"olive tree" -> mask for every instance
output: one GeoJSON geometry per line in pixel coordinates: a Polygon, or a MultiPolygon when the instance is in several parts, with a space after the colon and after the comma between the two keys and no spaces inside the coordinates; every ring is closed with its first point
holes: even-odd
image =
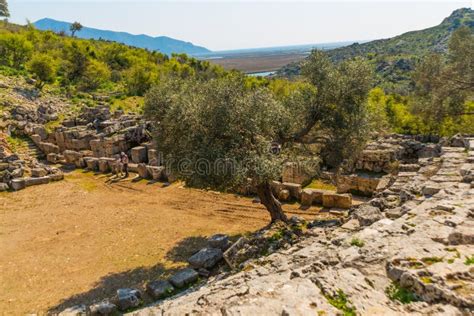
{"type": "Polygon", "coordinates": [[[192,79],[165,79],[147,93],[145,103],[145,115],[153,123],[156,143],[165,155],[167,169],[185,181],[188,185],[208,188],[225,189],[236,188],[249,183],[255,187],[261,202],[269,212],[272,222],[279,220],[287,221],[280,202],[273,196],[270,182],[280,178],[283,163],[301,155],[310,148],[315,149],[322,158],[336,167],[357,151],[349,146],[357,146],[365,136],[364,128],[366,124],[365,113],[366,98],[370,87],[370,70],[362,61],[349,62],[334,66],[322,52],[314,52],[304,68],[308,82],[282,100],[277,100],[267,88],[255,86],[249,88],[244,77],[235,73],[224,78],[199,81],[192,79]],[[271,145],[276,142],[281,145],[282,151],[276,155],[271,149],[271,145]]]}
{"type": "Polygon", "coordinates": [[[75,22],[70,25],[71,36],[74,37],[76,32],[81,31],[83,27],[81,23],[77,22],[75,22]]]}
{"type": "Polygon", "coordinates": [[[420,115],[432,131],[437,131],[442,120],[448,117],[458,120],[463,115],[474,115],[474,112],[467,110],[466,102],[473,99],[474,83],[474,54],[472,53],[474,49],[474,32],[469,27],[461,27],[452,34],[448,47],[448,54],[446,58],[438,54],[433,54],[427,57],[418,65],[413,78],[415,82],[415,89],[413,109],[416,114],[420,115]]]}
{"type": "Polygon", "coordinates": [[[0,17],[4,17],[6,18],[10,17],[10,14],[8,8],[8,4],[6,0],[0,0],[0,17]]]}

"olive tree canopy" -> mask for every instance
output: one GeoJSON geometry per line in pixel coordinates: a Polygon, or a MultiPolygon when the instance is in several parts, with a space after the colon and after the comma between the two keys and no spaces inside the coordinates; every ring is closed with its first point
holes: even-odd
{"type": "Polygon", "coordinates": [[[155,137],[159,150],[165,154],[166,167],[189,185],[221,189],[235,189],[250,182],[256,188],[260,199],[270,213],[272,221],[280,220],[287,221],[279,201],[273,196],[269,181],[280,179],[283,163],[297,157],[306,157],[310,162],[320,157],[302,154],[314,146],[324,159],[336,165],[355,152],[354,148],[346,148],[360,142],[366,134],[365,103],[370,84],[370,69],[360,61],[349,62],[334,66],[321,52],[314,52],[304,69],[308,82],[285,98],[277,100],[269,89],[262,87],[248,87],[244,75],[233,74],[223,78],[204,81],[173,79],[164,79],[147,94],[145,104],[145,115],[154,123],[155,137]],[[282,151],[276,155],[271,149],[271,145],[276,142],[281,145],[282,151]]]}

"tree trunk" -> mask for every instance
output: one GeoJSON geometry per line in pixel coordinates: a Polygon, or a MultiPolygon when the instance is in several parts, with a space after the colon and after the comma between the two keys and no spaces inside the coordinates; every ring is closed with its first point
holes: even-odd
{"type": "Polygon", "coordinates": [[[288,222],[288,218],[287,218],[282,209],[281,203],[275,198],[272,192],[271,187],[269,182],[265,181],[257,185],[257,192],[261,202],[267,209],[271,216],[271,221],[272,223],[278,220],[280,220],[284,222],[288,222]]]}

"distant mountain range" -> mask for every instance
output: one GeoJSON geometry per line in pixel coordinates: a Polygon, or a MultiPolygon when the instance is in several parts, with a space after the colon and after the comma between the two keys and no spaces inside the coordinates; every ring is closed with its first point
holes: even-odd
{"type": "MultiPolygon", "coordinates": [[[[136,47],[159,51],[170,56],[171,53],[185,53],[191,55],[210,53],[211,51],[206,48],[192,44],[192,43],[179,40],[164,36],[154,37],[146,35],[134,35],[130,33],[96,29],[84,26],[81,31],[77,32],[75,35],[80,38],[89,39],[100,39],[114,41],[136,47]]],[[[59,32],[63,31],[70,34],[69,28],[72,23],[54,20],[55,19],[44,18],[33,23],[35,27],[41,30],[50,30],[55,32],[59,32]]]]}

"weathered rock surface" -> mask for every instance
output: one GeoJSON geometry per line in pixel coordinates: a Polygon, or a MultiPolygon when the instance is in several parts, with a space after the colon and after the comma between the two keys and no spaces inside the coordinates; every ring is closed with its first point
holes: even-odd
{"type": "MultiPolygon", "coordinates": [[[[315,315],[320,314],[335,315],[344,313],[330,303],[342,293],[346,299],[345,308],[362,315],[399,315],[403,314],[426,315],[468,315],[474,308],[474,280],[472,266],[467,263],[474,253],[474,189],[461,182],[443,181],[437,182],[440,189],[429,197],[410,195],[411,190],[421,190],[425,182],[448,169],[459,171],[469,156],[448,147],[443,149],[438,167],[428,173],[424,167],[414,173],[401,192],[390,191],[390,187],[377,198],[384,206],[383,211],[369,203],[357,208],[353,214],[354,218],[361,218],[361,223],[368,226],[349,225],[329,227],[311,225],[311,236],[287,249],[283,249],[262,258],[245,262],[242,271],[232,275],[211,277],[206,285],[189,290],[180,295],[135,312],[130,315],[175,315],[180,314],[239,315],[315,315]],[[403,304],[387,295],[396,283],[423,301],[403,304]],[[384,217],[383,212],[392,212],[389,219],[384,217]]],[[[427,164],[438,164],[437,159],[427,164]]],[[[237,242],[228,251],[236,247],[237,242]]]]}

